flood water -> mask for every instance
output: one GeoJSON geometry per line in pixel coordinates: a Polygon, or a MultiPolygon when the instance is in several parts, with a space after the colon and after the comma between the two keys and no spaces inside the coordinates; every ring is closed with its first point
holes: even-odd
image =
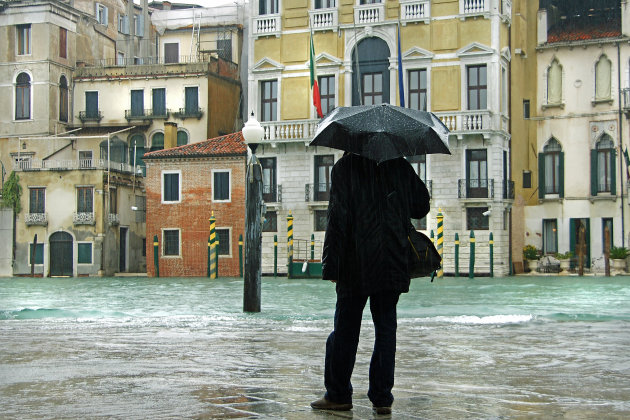
{"type": "MultiPolygon", "coordinates": [[[[242,313],[243,282],[239,279],[169,278],[118,278],[28,279],[0,279],[0,418],[118,418],[122,419],[195,418],[331,418],[332,414],[311,411],[309,402],[322,395],[324,344],[332,325],[334,286],[326,281],[263,278],[261,314],[242,313]]],[[[518,277],[514,278],[476,279],[413,280],[411,290],[400,299],[395,396],[392,418],[455,419],[544,418],[630,418],[630,277],[518,277]]],[[[338,415],[347,418],[373,418],[367,397],[368,367],[373,335],[367,308],[353,380],[355,394],[353,412],[338,415]]]]}

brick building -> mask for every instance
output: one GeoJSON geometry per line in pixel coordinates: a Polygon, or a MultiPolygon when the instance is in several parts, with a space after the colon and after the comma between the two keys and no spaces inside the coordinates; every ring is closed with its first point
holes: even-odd
{"type": "Polygon", "coordinates": [[[146,188],[147,200],[146,232],[147,236],[147,271],[149,276],[155,276],[156,272],[154,263],[153,238],[157,234],[159,245],[159,266],[160,276],[207,276],[208,239],[210,226],[209,219],[213,213],[216,219],[216,233],[219,240],[218,255],[219,276],[239,276],[239,258],[238,239],[245,229],[245,182],[247,151],[241,132],[234,133],[200,142],[178,147],[168,147],[175,145],[177,128],[166,126],[165,131],[165,149],[145,154],[144,158],[147,168],[146,188]]]}

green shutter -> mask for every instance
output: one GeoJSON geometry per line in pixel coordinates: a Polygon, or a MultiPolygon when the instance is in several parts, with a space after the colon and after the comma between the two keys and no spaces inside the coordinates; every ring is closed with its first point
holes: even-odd
{"type": "Polygon", "coordinates": [[[560,185],[558,186],[558,190],[561,199],[562,198],[564,197],[564,152],[560,152],[559,155],[559,159],[560,161],[558,165],[559,166],[558,170],[560,173],[560,185]]]}
{"type": "Polygon", "coordinates": [[[577,256],[576,247],[576,236],[577,232],[576,231],[576,220],[579,220],[577,219],[572,219],[574,218],[570,219],[570,238],[569,236],[570,242],[570,250],[573,254],[573,255],[577,256]]]}
{"type": "Polygon", "coordinates": [[[596,196],[598,192],[598,179],[597,150],[592,148],[591,153],[591,190],[591,196],[596,196]]]}
{"type": "Polygon", "coordinates": [[[545,156],[543,153],[539,153],[538,156],[538,188],[539,198],[544,198],[545,194],[545,169],[544,160],[545,156]]]}
{"type": "Polygon", "coordinates": [[[616,195],[616,149],[612,149],[610,155],[610,161],[611,181],[611,195],[616,195]]]}

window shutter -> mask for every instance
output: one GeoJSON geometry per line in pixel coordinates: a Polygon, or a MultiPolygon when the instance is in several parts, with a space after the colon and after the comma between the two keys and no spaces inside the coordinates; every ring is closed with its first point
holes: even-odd
{"type": "Polygon", "coordinates": [[[611,191],[611,195],[616,195],[616,149],[612,149],[610,155],[610,169],[611,173],[610,175],[611,179],[611,183],[610,187],[611,191]]]}
{"type": "Polygon", "coordinates": [[[107,27],[109,21],[108,18],[108,7],[103,6],[104,12],[104,23],[107,27]]]}
{"type": "Polygon", "coordinates": [[[130,33],[129,20],[129,16],[123,16],[123,33],[128,35],[130,33]]]}
{"type": "Polygon", "coordinates": [[[97,2],[94,4],[95,8],[95,16],[98,22],[99,20],[99,7],[100,3],[97,2]]]}
{"type": "Polygon", "coordinates": [[[140,14],[141,15],[137,15],[135,35],[140,37],[144,35],[144,15],[140,14]]]}
{"type": "Polygon", "coordinates": [[[564,197],[564,152],[560,152],[559,155],[559,197],[562,198],[564,197]]]}
{"type": "Polygon", "coordinates": [[[598,158],[596,149],[592,149],[591,152],[591,196],[596,196],[598,192],[598,169],[597,158],[598,158]]]}
{"type": "Polygon", "coordinates": [[[545,159],[545,155],[543,153],[539,153],[538,156],[538,192],[541,199],[545,197],[545,167],[544,163],[545,159]]]}

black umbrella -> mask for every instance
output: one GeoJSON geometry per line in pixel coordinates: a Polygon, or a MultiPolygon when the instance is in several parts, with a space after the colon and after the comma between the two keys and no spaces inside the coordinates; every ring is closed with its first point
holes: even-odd
{"type": "Polygon", "coordinates": [[[437,153],[451,154],[448,145],[448,129],[436,116],[429,112],[416,110],[385,104],[345,107],[336,108],[319,123],[314,138],[309,145],[331,147],[367,157],[379,163],[400,157],[437,153]]]}

